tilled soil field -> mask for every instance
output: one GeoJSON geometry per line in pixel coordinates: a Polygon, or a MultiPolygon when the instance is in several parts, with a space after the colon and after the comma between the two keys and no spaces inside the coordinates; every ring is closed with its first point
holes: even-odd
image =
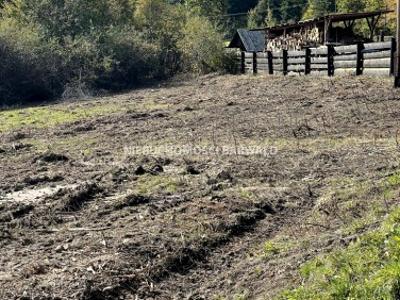
{"type": "MultiPolygon", "coordinates": [[[[365,220],[365,213],[373,206],[387,209],[396,204],[397,195],[380,204],[374,197],[383,179],[397,170],[399,165],[400,96],[389,79],[288,77],[208,76],[196,80],[135,91],[117,96],[53,104],[40,108],[49,114],[48,123],[23,122],[1,127],[0,140],[0,299],[273,299],[283,290],[301,283],[298,267],[317,255],[345,246],[358,235],[376,226],[376,218],[350,230],[348,226],[358,220],[365,220]],[[86,112],[71,120],[52,120],[77,109],[86,112]],[[344,197],[342,191],[368,183],[367,189],[344,197]],[[363,192],[366,197],[357,198],[363,192]]],[[[0,112],[0,121],[7,122],[6,114],[29,114],[23,110],[0,112]]],[[[384,215],[377,209],[375,218],[384,215]]]]}

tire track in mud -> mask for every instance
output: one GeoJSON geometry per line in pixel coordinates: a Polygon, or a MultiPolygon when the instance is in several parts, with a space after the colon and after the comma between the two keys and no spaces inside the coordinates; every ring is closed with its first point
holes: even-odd
{"type": "Polygon", "coordinates": [[[211,299],[216,296],[215,291],[224,292],[223,287],[228,294],[234,295],[233,290],[229,283],[229,275],[235,276],[236,269],[247,257],[250,249],[255,246],[258,246],[268,239],[276,235],[285,226],[289,223],[294,222],[294,224],[313,208],[317,195],[309,194],[307,189],[304,189],[304,194],[291,199],[297,198],[299,204],[297,209],[282,207],[274,214],[269,214],[257,220],[249,230],[246,230],[237,235],[233,234],[227,242],[216,248],[208,256],[206,260],[198,261],[197,265],[190,269],[184,274],[171,273],[169,277],[163,282],[158,282],[158,287],[148,294],[155,299],[180,299],[203,300],[211,299]]]}
{"type": "Polygon", "coordinates": [[[260,221],[264,219],[269,215],[276,215],[276,211],[269,202],[256,204],[253,209],[241,212],[235,214],[229,222],[220,222],[214,225],[218,232],[216,236],[204,239],[198,244],[179,248],[159,262],[143,271],[141,274],[136,274],[130,278],[120,281],[117,285],[112,288],[103,289],[102,291],[97,288],[86,292],[83,299],[111,299],[132,293],[140,298],[152,297],[152,291],[148,289],[148,285],[144,283],[158,284],[166,280],[173,274],[179,274],[183,275],[198,266],[198,264],[206,262],[216,249],[223,247],[230,243],[234,238],[239,237],[254,229],[260,221]]]}
{"type": "MultiPolygon", "coordinates": [[[[255,203],[247,208],[240,211],[230,212],[228,220],[219,221],[212,224],[215,234],[186,246],[180,246],[161,259],[152,264],[140,272],[136,272],[133,276],[125,280],[118,280],[119,283],[110,288],[102,289],[98,287],[87,293],[88,299],[96,299],[91,297],[95,295],[101,299],[112,299],[121,296],[127,296],[131,295],[146,299],[152,297],[157,299],[159,292],[152,289],[153,285],[160,286],[168,285],[169,280],[176,274],[184,277],[198,268],[202,269],[202,266],[223,249],[231,247],[231,243],[237,243],[236,239],[241,239],[246,238],[247,234],[254,231],[260,222],[270,217],[274,220],[278,220],[282,223],[282,217],[287,214],[283,205],[284,200],[276,199],[273,204],[269,201],[265,200],[255,203]]],[[[279,225],[279,221],[278,224],[271,230],[275,230],[279,225]]],[[[137,259],[133,254],[132,260],[137,259]]],[[[295,198],[300,199],[298,196],[291,196],[295,198]]]]}

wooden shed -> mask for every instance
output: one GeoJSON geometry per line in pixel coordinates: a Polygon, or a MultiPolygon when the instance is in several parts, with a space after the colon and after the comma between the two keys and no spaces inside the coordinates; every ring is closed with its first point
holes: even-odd
{"type": "Polygon", "coordinates": [[[249,52],[260,52],[264,51],[266,46],[266,42],[265,37],[266,39],[265,29],[255,30],[238,29],[228,47],[229,48],[237,48],[242,51],[249,52]]]}
{"type": "Polygon", "coordinates": [[[291,50],[300,50],[309,47],[316,47],[329,44],[338,45],[345,45],[354,44],[360,42],[371,42],[376,33],[376,29],[379,19],[384,15],[391,12],[390,10],[380,10],[380,11],[356,13],[335,14],[331,14],[320,17],[291,24],[284,24],[277,26],[265,28],[262,29],[266,35],[265,39],[267,40],[265,50],[278,50],[282,49],[291,50]],[[366,20],[369,30],[369,36],[365,37],[355,33],[354,26],[358,20],[366,20]]]}

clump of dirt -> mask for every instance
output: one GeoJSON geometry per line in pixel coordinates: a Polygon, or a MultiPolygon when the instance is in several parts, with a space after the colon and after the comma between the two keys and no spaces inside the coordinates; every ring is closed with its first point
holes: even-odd
{"type": "Polygon", "coordinates": [[[186,173],[193,175],[197,175],[201,174],[201,171],[196,168],[196,167],[192,165],[188,165],[186,168],[186,173]]]}
{"type": "Polygon", "coordinates": [[[222,181],[231,181],[229,182],[233,181],[233,177],[229,171],[225,170],[224,170],[219,173],[218,174],[216,178],[217,180],[222,181]]]}
{"type": "Polygon", "coordinates": [[[60,192],[53,196],[53,198],[57,198],[61,195],[63,197],[57,202],[59,202],[56,208],[58,210],[68,212],[73,212],[78,211],[89,202],[98,194],[104,190],[95,183],[86,183],[81,185],[75,189],[71,189],[61,190],[60,192]]]}
{"type": "Polygon", "coordinates": [[[33,159],[34,163],[52,163],[63,162],[67,162],[70,160],[66,155],[54,153],[52,152],[46,152],[33,159]]]}
{"type": "Polygon", "coordinates": [[[139,176],[143,175],[147,173],[146,169],[142,166],[141,165],[139,166],[135,169],[134,174],[139,176]]]}
{"type": "Polygon", "coordinates": [[[132,207],[136,206],[150,203],[151,199],[148,197],[142,195],[132,194],[127,195],[127,196],[120,200],[115,203],[115,208],[118,209],[122,209],[128,207],[132,207]]]}
{"type": "Polygon", "coordinates": [[[293,130],[293,134],[295,138],[303,138],[315,135],[317,134],[317,131],[313,128],[311,127],[307,124],[302,124],[293,130]]]}
{"type": "Polygon", "coordinates": [[[152,166],[149,171],[150,171],[151,174],[156,175],[157,175],[164,172],[164,168],[160,165],[156,164],[157,165],[152,166]]]}
{"type": "Polygon", "coordinates": [[[21,132],[15,132],[5,135],[4,140],[7,142],[15,142],[23,139],[28,138],[28,134],[21,132]]]}
{"type": "Polygon", "coordinates": [[[12,144],[12,149],[15,151],[19,151],[29,149],[33,147],[33,145],[32,144],[22,143],[12,144]]]}
{"type": "Polygon", "coordinates": [[[64,177],[61,175],[47,176],[49,175],[40,175],[38,176],[29,176],[25,178],[24,178],[23,182],[28,185],[37,185],[43,183],[51,183],[58,182],[64,180],[64,177]]]}
{"type": "Polygon", "coordinates": [[[215,186],[214,187],[214,189],[217,189],[225,183],[229,183],[230,184],[234,182],[234,178],[230,172],[226,170],[221,170],[217,175],[213,177],[209,177],[207,181],[207,184],[215,186]]]}
{"type": "Polygon", "coordinates": [[[14,143],[6,145],[0,147],[0,153],[12,153],[19,152],[23,150],[30,150],[33,146],[32,144],[22,143],[14,143]]]}
{"type": "Polygon", "coordinates": [[[16,205],[11,203],[10,207],[8,207],[7,211],[0,214],[0,223],[3,223],[10,222],[15,219],[21,218],[29,213],[34,210],[34,206],[30,204],[20,204],[16,205]]]}

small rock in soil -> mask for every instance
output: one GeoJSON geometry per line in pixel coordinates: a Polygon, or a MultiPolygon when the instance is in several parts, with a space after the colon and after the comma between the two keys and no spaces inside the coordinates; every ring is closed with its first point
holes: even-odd
{"type": "Polygon", "coordinates": [[[134,172],[135,175],[143,175],[147,173],[143,166],[138,166],[134,172]]]}
{"type": "Polygon", "coordinates": [[[225,170],[221,171],[217,176],[217,180],[224,181],[232,181],[233,179],[232,175],[229,172],[225,170]]]}
{"type": "Polygon", "coordinates": [[[164,171],[163,167],[160,165],[156,165],[151,168],[151,173],[156,174],[163,173],[164,171]]]}
{"type": "Polygon", "coordinates": [[[187,166],[186,171],[188,174],[195,175],[199,175],[201,172],[193,166],[192,165],[188,165],[190,166],[187,166]]]}

